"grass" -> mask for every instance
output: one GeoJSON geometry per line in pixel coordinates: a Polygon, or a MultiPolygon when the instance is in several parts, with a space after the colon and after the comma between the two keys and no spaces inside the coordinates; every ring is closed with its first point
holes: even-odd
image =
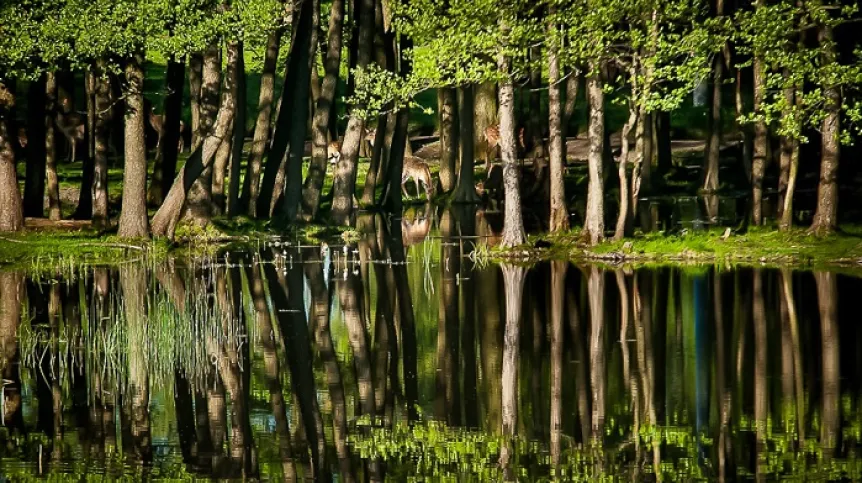
{"type": "MultiPolygon", "coordinates": [[[[808,234],[804,229],[796,229],[786,232],[780,232],[772,228],[753,227],[743,234],[730,234],[726,238],[724,229],[713,229],[702,231],[684,231],[678,234],[668,235],[661,232],[642,234],[620,241],[608,240],[594,247],[584,246],[578,229],[562,234],[531,237],[531,241],[545,240],[552,246],[536,255],[535,250],[528,250],[529,256],[543,258],[563,258],[630,263],[717,263],[820,266],[829,265],[856,265],[862,263],[862,225],[843,226],[842,232],[823,237],[808,234]]],[[[506,256],[506,251],[493,250],[483,255],[493,258],[506,256]]]]}

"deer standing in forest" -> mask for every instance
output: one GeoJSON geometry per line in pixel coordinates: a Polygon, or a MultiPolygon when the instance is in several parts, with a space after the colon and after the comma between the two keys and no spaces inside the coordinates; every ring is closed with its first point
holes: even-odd
{"type": "MultiPolygon", "coordinates": [[[[500,129],[499,124],[486,127],[483,135],[487,145],[485,160],[485,167],[487,173],[490,169],[491,159],[496,159],[497,155],[497,150],[500,144],[500,129]]],[[[518,130],[517,147],[519,151],[525,150],[525,146],[524,135],[525,131],[523,127],[518,130]]]]}
{"type": "Polygon", "coordinates": [[[431,180],[431,174],[427,163],[420,159],[412,156],[405,156],[403,166],[401,181],[401,186],[404,197],[408,197],[405,184],[411,177],[414,181],[417,197],[420,192],[420,182],[424,185],[426,196],[429,201],[435,192],[435,187],[431,180]]]}
{"type": "Polygon", "coordinates": [[[76,159],[76,152],[77,144],[85,140],[86,130],[86,118],[78,113],[73,112],[70,99],[64,98],[61,103],[61,109],[56,113],[55,124],[65,138],[69,146],[69,161],[73,163],[76,159]]]}

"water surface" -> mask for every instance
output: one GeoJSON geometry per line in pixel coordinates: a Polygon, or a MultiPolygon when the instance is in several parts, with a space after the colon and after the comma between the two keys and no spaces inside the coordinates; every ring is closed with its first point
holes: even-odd
{"type": "Polygon", "coordinates": [[[226,478],[402,481],[409,477],[447,477],[462,480],[614,477],[620,479],[860,478],[862,471],[857,455],[862,429],[862,332],[856,298],[862,291],[862,279],[852,274],[765,269],[697,267],[628,269],[548,262],[528,267],[478,265],[467,255],[488,237],[489,222],[472,214],[444,212],[432,225],[429,218],[400,222],[371,217],[360,219],[361,240],[354,244],[278,242],[205,259],[160,261],[132,260],[117,268],[88,267],[33,273],[0,270],[0,370],[3,380],[0,473],[12,479],[38,477],[226,478]]]}

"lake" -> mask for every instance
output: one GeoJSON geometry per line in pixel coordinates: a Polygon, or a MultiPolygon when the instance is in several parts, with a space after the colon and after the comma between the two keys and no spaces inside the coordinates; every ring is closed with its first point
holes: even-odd
{"type": "Polygon", "coordinates": [[[230,250],[210,257],[149,260],[144,257],[114,267],[70,266],[13,271],[0,269],[0,371],[3,383],[0,473],[12,480],[33,478],[184,478],[365,480],[448,479],[466,480],[613,479],[859,479],[862,475],[858,446],[862,437],[862,327],[855,297],[862,293],[862,278],[853,273],[722,266],[612,267],[553,261],[524,266],[487,264],[469,254],[490,235],[489,220],[446,211],[431,232],[428,218],[402,222],[367,215],[358,222],[358,242],[283,240],[230,250]]]}

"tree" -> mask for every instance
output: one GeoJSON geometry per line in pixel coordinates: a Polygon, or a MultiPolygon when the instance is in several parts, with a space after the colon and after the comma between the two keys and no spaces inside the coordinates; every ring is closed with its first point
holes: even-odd
{"type": "Polygon", "coordinates": [[[137,53],[126,59],[124,95],[126,99],[125,132],[125,140],[124,151],[126,156],[123,179],[123,199],[119,222],[118,235],[122,238],[149,238],[149,223],[146,202],[146,190],[147,164],[144,131],[144,105],[143,98],[144,78],[143,63],[144,57],[142,53],[137,53]]]}
{"type": "Polygon", "coordinates": [[[559,30],[554,18],[556,13],[555,9],[549,12],[550,19],[548,23],[548,43],[549,103],[548,115],[549,131],[549,140],[550,196],[550,212],[549,231],[554,232],[564,231],[569,229],[568,210],[566,205],[565,192],[564,171],[566,156],[566,144],[564,136],[563,85],[561,75],[559,56],[560,43],[559,30]]]}
{"type": "Polygon", "coordinates": [[[22,201],[18,186],[15,157],[12,146],[9,125],[9,110],[14,104],[14,97],[7,89],[4,84],[0,83],[0,232],[13,232],[22,230],[24,223],[22,201]]]}

